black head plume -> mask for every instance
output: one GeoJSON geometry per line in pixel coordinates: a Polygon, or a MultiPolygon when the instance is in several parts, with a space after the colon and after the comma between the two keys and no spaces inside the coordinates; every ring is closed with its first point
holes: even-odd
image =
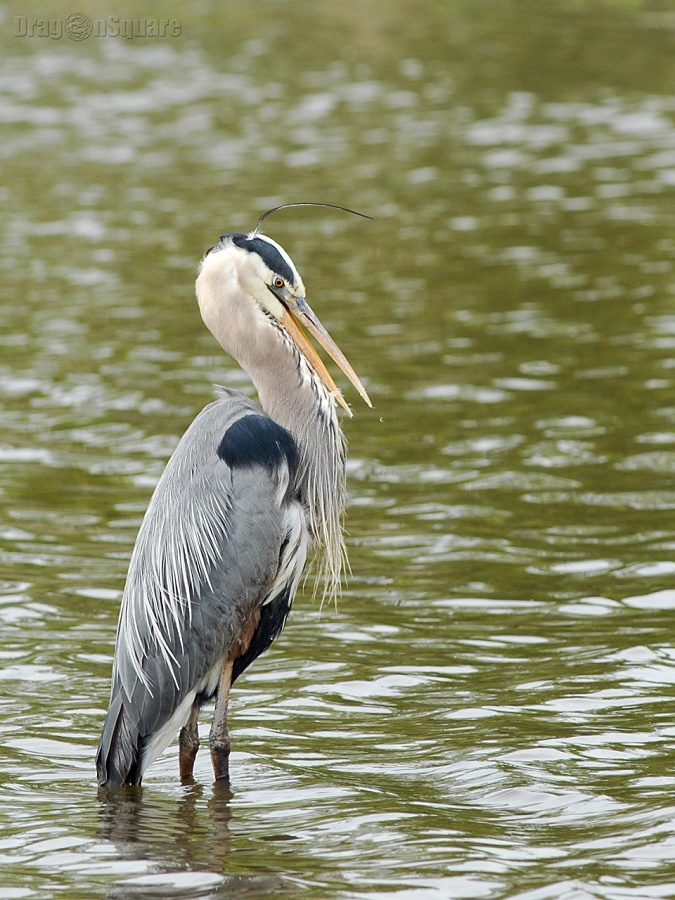
{"type": "Polygon", "coordinates": [[[319,207],[340,210],[372,221],[373,217],[357,211],[341,206],[333,204],[318,202],[304,201],[306,202],[295,202],[281,205],[273,208],[262,214],[257,223],[255,228],[248,237],[253,238],[260,232],[261,226],[264,220],[272,214],[281,210],[294,207],[319,207]]]}

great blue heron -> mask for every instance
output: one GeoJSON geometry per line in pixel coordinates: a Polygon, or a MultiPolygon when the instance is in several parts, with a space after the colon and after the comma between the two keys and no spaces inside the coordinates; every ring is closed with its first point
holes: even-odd
{"type": "Polygon", "coordinates": [[[357,375],[306,302],[303,282],[292,260],[279,244],[259,232],[265,213],[252,233],[225,234],[204,256],[195,286],[202,318],[220,345],[240,363],[257,389],[262,409],[238,391],[220,387],[219,397],[197,416],[179,443],[160,478],[139,531],[129,567],[117,633],[110,704],[97,754],[97,774],[100,785],[140,784],[146,769],[179,733],[179,769],[182,780],[191,777],[198,746],[199,707],[216,696],[210,746],[215,779],[227,778],[230,747],[227,724],[228,695],[232,683],[279,634],[288,615],[312,540],[322,551],[322,571],[329,592],[338,590],[346,558],[341,528],[345,473],[345,442],[336,413],[336,401],[351,414],[335,383],[299,325],[306,325],[370,405],[370,400],[357,375]]]}

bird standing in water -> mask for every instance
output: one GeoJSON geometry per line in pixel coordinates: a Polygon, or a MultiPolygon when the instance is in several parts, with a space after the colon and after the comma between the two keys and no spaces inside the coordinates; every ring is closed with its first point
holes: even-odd
{"type": "Polygon", "coordinates": [[[215,710],[209,741],[215,779],[227,779],[230,748],[227,724],[228,693],[235,679],[272,643],[286,621],[312,542],[318,545],[327,592],[337,593],[346,562],[341,522],[344,504],[346,443],[337,418],[337,402],[351,414],[337,386],[301,327],[305,326],[335,361],[370,406],[368,395],[353,369],[307,303],[303,282],[291,259],[278,243],[259,232],[264,218],[279,207],[262,216],[253,232],[225,234],[204,256],[195,286],[202,318],[222,348],[238,361],[257,389],[260,407],[238,391],[220,387],[218,397],[197,416],[179,443],[157,485],[138,534],[128,572],[117,633],[110,704],[96,756],[99,785],[140,784],[147,768],[179,733],[179,769],[182,780],[191,777],[199,744],[198,717],[201,706],[215,697],[215,710]]]}

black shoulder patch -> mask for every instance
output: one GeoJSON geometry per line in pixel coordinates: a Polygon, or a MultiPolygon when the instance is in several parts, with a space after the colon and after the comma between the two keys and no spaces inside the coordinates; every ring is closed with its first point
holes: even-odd
{"type": "Polygon", "coordinates": [[[249,252],[253,252],[259,255],[271,271],[275,272],[291,284],[295,284],[295,275],[291,268],[273,244],[266,240],[257,237],[252,239],[245,235],[236,233],[231,235],[232,242],[237,246],[249,252]]]}
{"type": "Polygon", "coordinates": [[[218,446],[218,455],[230,468],[261,466],[271,473],[283,464],[287,464],[293,477],[296,473],[299,462],[299,452],[294,438],[287,430],[265,415],[249,414],[244,416],[228,428],[218,446]]]}

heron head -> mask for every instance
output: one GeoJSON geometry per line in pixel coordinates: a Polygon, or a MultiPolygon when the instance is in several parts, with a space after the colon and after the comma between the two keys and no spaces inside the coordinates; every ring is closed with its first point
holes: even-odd
{"type": "Polygon", "coordinates": [[[307,302],[303,282],[291,258],[283,248],[256,228],[251,234],[235,233],[221,235],[219,243],[208,250],[201,264],[197,285],[197,294],[202,314],[208,327],[215,332],[208,318],[214,303],[226,303],[234,300],[234,295],[248,297],[265,316],[273,318],[285,331],[302,355],[307,359],[336,400],[351,414],[350,410],[327,369],[303,330],[303,326],[312,334],[350,380],[368,405],[372,405],[363,385],[344,355],[317,317],[307,302]]]}

